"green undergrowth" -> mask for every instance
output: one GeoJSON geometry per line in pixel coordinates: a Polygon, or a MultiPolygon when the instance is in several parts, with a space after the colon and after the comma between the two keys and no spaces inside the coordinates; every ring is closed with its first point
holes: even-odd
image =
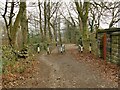
{"type": "Polygon", "coordinates": [[[5,74],[14,73],[23,73],[27,68],[27,67],[31,65],[31,60],[33,60],[32,56],[31,56],[26,59],[20,58],[18,59],[12,51],[12,49],[8,46],[3,46],[2,49],[2,58],[0,66],[1,71],[0,72],[1,73],[5,74]]]}

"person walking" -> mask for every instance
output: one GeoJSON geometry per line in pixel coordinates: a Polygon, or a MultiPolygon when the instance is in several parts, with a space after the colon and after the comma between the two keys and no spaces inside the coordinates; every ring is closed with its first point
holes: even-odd
{"type": "Polygon", "coordinates": [[[40,45],[38,43],[37,48],[37,52],[40,53],[40,45]]]}
{"type": "Polygon", "coordinates": [[[51,53],[50,48],[50,44],[47,44],[47,54],[50,55],[51,53]]]}

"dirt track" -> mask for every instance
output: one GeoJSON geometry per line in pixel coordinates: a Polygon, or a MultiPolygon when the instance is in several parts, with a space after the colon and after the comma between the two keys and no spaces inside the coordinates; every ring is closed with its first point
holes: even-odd
{"type": "Polygon", "coordinates": [[[58,54],[57,50],[52,51],[52,53],[53,54],[49,55],[44,54],[37,57],[37,59],[39,62],[36,69],[38,71],[34,72],[33,77],[24,81],[23,85],[19,85],[19,87],[24,87],[28,88],[32,87],[37,88],[106,88],[117,87],[113,82],[109,82],[102,77],[100,73],[96,70],[95,69],[93,70],[91,66],[87,64],[82,62],[78,62],[74,56],[69,52],[70,49],[74,49],[78,48],[74,45],[67,45],[66,47],[67,51],[63,55],[59,54],[58,54]]]}

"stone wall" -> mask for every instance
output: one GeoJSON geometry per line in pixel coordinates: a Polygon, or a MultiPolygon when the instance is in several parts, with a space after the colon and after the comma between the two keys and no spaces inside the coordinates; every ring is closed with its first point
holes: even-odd
{"type": "Polygon", "coordinates": [[[119,50],[120,50],[119,46],[120,38],[120,34],[116,35],[118,34],[113,34],[112,37],[112,50],[111,57],[111,61],[118,64],[120,61],[120,59],[119,54],[120,56],[119,50]]]}

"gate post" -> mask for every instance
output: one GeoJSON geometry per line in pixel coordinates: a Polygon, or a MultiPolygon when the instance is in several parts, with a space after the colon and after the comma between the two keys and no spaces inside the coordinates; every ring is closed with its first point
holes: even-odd
{"type": "Polygon", "coordinates": [[[106,52],[107,40],[106,42],[107,38],[106,33],[104,33],[103,38],[103,59],[106,60],[106,53],[108,52],[106,52]]]}

